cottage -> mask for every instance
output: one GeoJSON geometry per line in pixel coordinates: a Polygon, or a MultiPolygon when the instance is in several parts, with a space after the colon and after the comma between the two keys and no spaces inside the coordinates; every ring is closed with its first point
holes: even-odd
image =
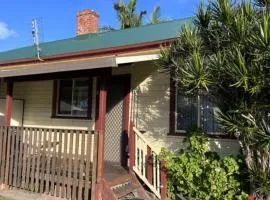
{"type": "Polygon", "coordinates": [[[202,119],[203,126],[209,134],[212,149],[223,155],[228,154],[237,154],[239,150],[238,141],[228,138],[219,132],[213,117],[215,107],[207,98],[203,98],[199,107],[192,98],[181,95],[168,74],[160,73],[155,63],[159,56],[160,46],[169,44],[175,39],[181,26],[193,20],[189,18],[165,22],[159,24],[106,32],[98,32],[99,15],[91,10],[85,10],[77,14],[77,35],[72,38],[40,44],[40,52],[35,46],[31,46],[0,53],[0,76],[2,81],[0,87],[0,98],[1,132],[0,136],[1,166],[0,181],[6,186],[12,186],[65,198],[84,199],[94,198],[99,199],[115,199],[130,195],[137,196],[145,199],[150,198],[148,194],[144,192],[137,179],[143,182],[157,198],[166,199],[166,182],[165,163],[157,161],[157,155],[162,147],[175,151],[182,146],[182,140],[187,129],[197,124],[198,118],[202,119]]]}

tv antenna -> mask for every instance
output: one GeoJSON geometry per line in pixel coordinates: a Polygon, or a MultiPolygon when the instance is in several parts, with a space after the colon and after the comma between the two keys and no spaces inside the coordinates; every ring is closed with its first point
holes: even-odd
{"type": "Polygon", "coordinates": [[[32,33],[34,45],[36,48],[37,56],[38,60],[43,61],[45,60],[41,59],[41,49],[39,45],[39,31],[38,26],[37,19],[33,19],[32,22],[32,33]]]}

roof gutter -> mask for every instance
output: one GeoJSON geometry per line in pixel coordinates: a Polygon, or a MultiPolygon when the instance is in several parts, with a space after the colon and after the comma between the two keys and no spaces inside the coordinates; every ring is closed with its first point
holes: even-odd
{"type": "MultiPolygon", "coordinates": [[[[98,56],[115,55],[122,53],[134,52],[144,50],[148,50],[158,48],[162,45],[167,45],[174,41],[175,41],[176,38],[172,38],[168,39],[155,41],[137,44],[121,46],[117,47],[106,48],[94,50],[89,50],[72,53],[59,54],[45,57],[41,58],[46,62],[52,62],[58,60],[62,60],[78,58],[86,58],[98,56]]],[[[30,58],[32,59],[24,59],[12,60],[1,62],[0,63],[0,67],[25,64],[32,64],[41,62],[39,60],[35,58],[30,58]]]]}

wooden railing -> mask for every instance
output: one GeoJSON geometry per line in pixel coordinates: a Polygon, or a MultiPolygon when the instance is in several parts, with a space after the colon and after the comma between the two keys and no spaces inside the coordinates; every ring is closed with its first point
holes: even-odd
{"type": "Polygon", "coordinates": [[[131,124],[130,137],[130,165],[133,170],[136,174],[148,187],[159,199],[166,200],[166,165],[165,161],[160,161],[158,157],[158,151],[144,136],[141,132],[132,125],[131,124]]]}
{"type": "Polygon", "coordinates": [[[93,169],[95,172],[96,160],[96,155],[97,133],[90,131],[56,129],[36,128],[14,127],[10,127],[0,126],[0,183],[9,187],[13,187],[32,191],[58,197],[70,199],[89,199],[91,196],[91,187],[96,175],[91,173],[93,169]]]}

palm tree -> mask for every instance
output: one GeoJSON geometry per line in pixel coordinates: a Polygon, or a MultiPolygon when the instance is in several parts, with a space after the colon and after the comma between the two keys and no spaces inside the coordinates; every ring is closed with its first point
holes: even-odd
{"type": "MultiPolygon", "coordinates": [[[[119,0],[119,2],[114,4],[114,9],[116,10],[117,14],[120,24],[120,28],[123,29],[134,27],[138,27],[142,25],[143,25],[143,20],[147,13],[147,11],[140,11],[138,14],[136,10],[137,0],[130,0],[128,4],[125,3],[124,0],[119,0]]],[[[153,12],[151,13],[150,20],[149,24],[156,24],[167,20],[163,19],[161,19],[161,9],[159,5],[157,5],[156,7],[155,5],[153,12]]]]}
{"type": "Polygon", "coordinates": [[[257,0],[253,5],[251,2],[245,1],[235,4],[232,0],[217,0],[210,2],[208,6],[201,5],[195,19],[195,27],[186,26],[182,28],[178,40],[172,44],[169,48],[163,48],[161,52],[161,58],[159,64],[163,71],[173,72],[175,80],[182,91],[196,95],[200,94],[202,91],[213,98],[220,110],[217,120],[223,128],[224,132],[236,135],[238,138],[250,172],[252,189],[258,199],[270,199],[270,113],[270,22],[270,8],[268,10],[269,0],[257,0]]]}
{"type": "Polygon", "coordinates": [[[137,13],[136,8],[137,0],[130,0],[128,4],[126,4],[123,0],[119,0],[119,2],[114,4],[114,9],[116,10],[119,20],[121,29],[125,29],[128,28],[141,26],[143,23],[143,17],[148,13],[145,11],[140,11],[139,14],[137,13]]]}

